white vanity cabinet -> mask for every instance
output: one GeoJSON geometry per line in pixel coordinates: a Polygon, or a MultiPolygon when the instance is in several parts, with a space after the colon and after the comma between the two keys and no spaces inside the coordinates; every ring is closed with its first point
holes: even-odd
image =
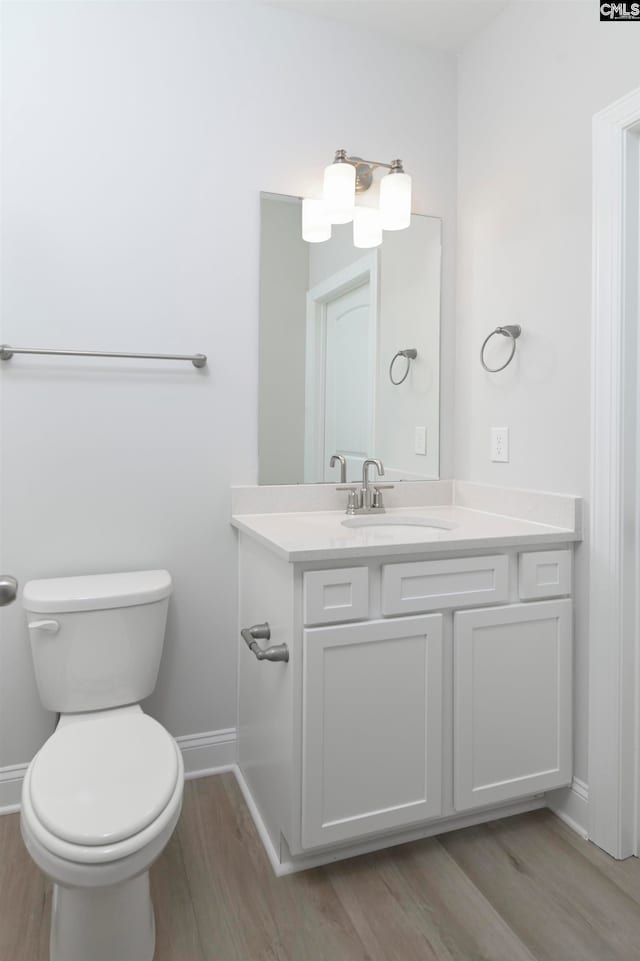
{"type": "Polygon", "coordinates": [[[289,663],[260,662],[240,640],[238,746],[239,779],[275,865],[288,862],[288,871],[429,833],[543,805],[542,793],[571,783],[572,654],[571,547],[537,552],[514,545],[497,551],[469,551],[458,556],[382,555],[344,560],[289,562],[260,542],[240,532],[240,627],[269,621],[272,644],[288,644],[289,663]]]}
{"type": "Polygon", "coordinates": [[[572,603],[568,599],[458,612],[454,616],[454,807],[462,811],[548,790],[571,781],[572,639],[572,603]]]}
{"type": "Polygon", "coordinates": [[[303,644],[302,741],[302,846],[306,849],[352,839],[439,816],[442,812],[442,614],[304,630],[303,644]]]}

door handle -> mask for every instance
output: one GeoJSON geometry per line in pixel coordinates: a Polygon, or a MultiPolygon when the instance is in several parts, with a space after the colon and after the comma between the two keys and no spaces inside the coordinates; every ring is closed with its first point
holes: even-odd
{"type": "Polygon", "coordinates": [[[5,606],[13,602],[17,596],[18,584],[17,580],[13,576],[4,574],[0,576],[0,606],[5,606]]]}

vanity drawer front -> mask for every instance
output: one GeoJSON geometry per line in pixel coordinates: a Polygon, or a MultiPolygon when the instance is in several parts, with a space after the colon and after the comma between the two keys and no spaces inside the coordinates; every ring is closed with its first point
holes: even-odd
{"type": "Polygon", "coordinates": [[[368,615],[369,601],[368,567],[355,567],[329,570],[304,572],[304,625],[317,625],[366,619],[368,615]]]}
{"type": "Polygon", "coordinates": [[[528,600],[546,598],[571,594],[572,584],[572,550],[554,550],[548,551],[521,553],[519,557],[519,596],[521,600],[528,600]]]}
{"type": "Polygon", "coordinates": [[[459,558],[437,561],[415,562],[384,565],[382,571],[382,612],[385,616],[415,613],[489,603],[493,604],[508,601],[508,557],[503,555],[481,557],[459,558]]]}

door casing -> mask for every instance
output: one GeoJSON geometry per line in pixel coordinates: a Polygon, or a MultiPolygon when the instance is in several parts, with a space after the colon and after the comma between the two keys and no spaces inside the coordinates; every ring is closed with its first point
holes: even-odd
{"type": "Polygon", "coordinates": [[[617,859],[639,854],[640,791],[638,787],[640,767],[640,696],[638,586],[640,576],[639,441],[638,300],[640,193],[640,88],[594,116],[593,137],[593,299],[591,434],[592,444],[590,528],[589,687],[589,838],[617,859]]]}

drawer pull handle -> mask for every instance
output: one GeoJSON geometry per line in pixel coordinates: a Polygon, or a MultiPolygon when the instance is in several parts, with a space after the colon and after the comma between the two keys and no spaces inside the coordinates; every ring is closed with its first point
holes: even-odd
{"type": "Polygon", "coordinates": [[[270,640],[271,632],[268,622],[265,623],[252,626],[241,630],[241,635],[249,648],[255,655],[258,660],[263,660],[285,662],[289,662],[289,653],[288,646],[284,644],[275,645],[262,649],[257,642],[260,640],[270,640]]]}

